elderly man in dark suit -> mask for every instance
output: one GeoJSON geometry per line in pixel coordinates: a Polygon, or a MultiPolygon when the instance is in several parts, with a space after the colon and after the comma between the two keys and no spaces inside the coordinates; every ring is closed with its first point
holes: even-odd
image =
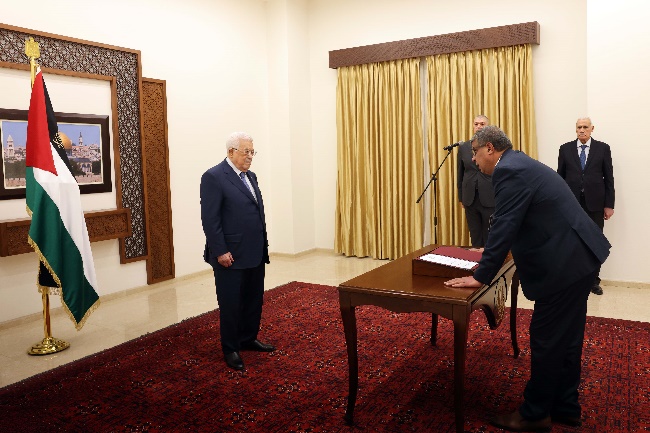
{"type": "MultiPolygon", "coordinates": [[[[591,135],[594,128],[590,118],[579,118],[576,123],[577,139],[566,143],[560,147],[558,161],[558,172],[565,180],[585,211],[602,231],[604,227],[604,222],[613,216],[615,196],[613,166],[610,146],[603,142],[593,139],[591,135]]],[[[600,285],[600,278],[597,276],[591,293],[602,295],[603,291],[600,285]]]]}
{"type": "Polygon", "coordinates": [[[452,287],[477,287],[490,283],[502,265],[507,254],[511,250],[520,278],[524,295],[535,302],[530,328],[531,364],[531,375],[524,392],[524,403],[515,412],[493,418],[491,423],[508,431],[550,431],[553,422],[577,426],[581,424],[581,409],[578,399],[578,387],[580,380],[582,350],[588,298],[594,280],[602,264],[609,254],[610,245],[600,229],[582,210],[564,180],[552,169],[520,152],[513,151],[509,138],[498,127],[486,126],[471,140],[474,159],[483,173],[492,175],[496,205],[489,237],[478,267],[473,276],[454,279],[444,283],[452,287]]]}
{"type": "MultiPolygon", "coordinates": [[[[471,141],[466,141],[458,147],[457,164],[457,184],[459,199],[463,205],[469,229],[472,246],[477,247],[484,247],[487,239],[490,217],[494,211],[494,193],[490,176],[480,172],[472,159],[471,141]]],[[[489,124],[489,119],[482,114],[473,119],[474,134],[489,124]]]]}
{"type": "Polygon", "coordinates": [[[238,370],[245,369],[239,351],[246,350],[270,352],[276,349],[271,345],[260,342],[257,338],[260,325],[263,301],[265,266],[269,261],[267,235],[263,202],[256,175],[249,170],[254,155],[253,140],[249,135],[240,132],[231,134],[226,143],[227,156],[222,162],[206,171],[202,176],[200,188],[202,225],[206,238],[204,260],[213,266],[220,317],[221,343],[226,363],[230,367],[238,370]]]}

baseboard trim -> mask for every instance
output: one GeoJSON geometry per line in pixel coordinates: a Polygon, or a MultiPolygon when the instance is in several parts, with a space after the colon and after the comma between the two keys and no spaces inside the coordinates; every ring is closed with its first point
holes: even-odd
{"type": "MultiPolygon", "coordinates": [[[[144,285],[100,296],[100,302],[106,302],[149,290],[153,290],[183,281],[195,278],[202,278],[207,275],[212,275],[213,272],[211,268],[190,274],[149,285],[144,285]]],[[[39,319],[43,320],[43,312],[30,314],[0,323],[0,331],[16,326],[31,322],[39,319]]],[[[67,315],[62,306],[50,308],[50,317],[56,317],[63,314],[67,315]]]]}
{"type": "Polygon", "coordinates": [[[270,258],[276,257],[281,258],[296,258],[300,257],[319,252],[328,253],[334,253],[334,249],[318,248],[313,248],[296,253],[291,253],[273,252],[269,253],[270,258]]]}
{"type": "MultiPolygon", "coordinates": [[[[212,269],[210,268],[150,285],[145,285],[101,296],[101,301],[109,301],[115,299],[150,290],[161,288],[171,284],[196,278],[202,278],[213,273],[212,269]]],[[[39,312],[6,321],[0,323],[0,331],[40,319],[43,317],[43,313],[39,312]]],[[[333,249],[319,248],[312,248],[295,254],[287,253],[273,252],[269,254],[271,258],[275,257],[280,258],[300,258],[317,252],[336,254],[333,249]]],[[[601,284],[605,286],[622,287],[650,290],[650,283],[609,280],[601,280],[601,284]]],[[[62,307],[58,307],[50,309],[50,317],[61,314],[66,314],[62,307]]]]}
{"type": "Polygon", "coordinates": [[[631,288],[642,289],[646,289],[650,290],[650,283],[638,282],[621,281],[609,280],[601,280],[601,285],[608,286],[624,287],[631,288]]]}

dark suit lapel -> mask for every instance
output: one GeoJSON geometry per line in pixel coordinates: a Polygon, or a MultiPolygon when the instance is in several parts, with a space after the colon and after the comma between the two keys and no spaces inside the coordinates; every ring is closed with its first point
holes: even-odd
{"type": "Polygon", "coordinates": [[[463,146],[459,147],[459,148],[462,153],[462,157],[467,169],[478,172],[479,171],[477,165],[472,161],[472,157],[471,142],[468,141],[469,145],[467,146],[463,146]]]}
{"type": "Polygon", "coordinates": [[[579,167],[581,170],[581,165],[577,145],[577,141],[572,141],[571,153],[573,157],[572,159],[578,168],[579,167]]]}
{"type": "Polygon", "coordinates": [[[257,201],[256,202],[258,206],[260,206],[261,200],[261,193],[257,184],[255,176],[249,175],[248,176],[256,196],[257,201]]]}
{"type": "MultiPolygon", "coordinates": [[[[227,179],[238,189],[252,201],[255,202],[253,196],[250,191],[239,176],[237,175],[227,162],[226,163],[224,169],[225,174],[227,179]]],[[[250,175],[249,178],[250,181],[250,175]]]]}
{"type": "Polygon", "coordinates": [[[587,159],[584,171],[586,172],[591,165],[592,162],[598,154],[598,152],[600,148],[598,142],[592,138],[588,156],[587,159]]]}

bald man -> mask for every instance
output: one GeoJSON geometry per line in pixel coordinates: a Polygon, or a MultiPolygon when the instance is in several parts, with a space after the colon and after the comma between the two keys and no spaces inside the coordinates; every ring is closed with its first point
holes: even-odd
{"type": "MultiPolygon", "coordinates": [[[[490,217],[494,211],[494,194],[492,185],[491,176],[481,173],[472,158],[471,141],[466,141],[458,147],[457,166],[457,184],[459,200],[463,205],[470,233],[471,243],[473,247],[484,247],[487,239],[490,217]]],[[[484,115],[477,115],[473,121],[474,134],[489,124],[489,119],[484,115]]]]}
{"type": "MultiPolygon", "coordinates": [[[[615,196],[613,166],[610,146],[591,137],[594,127],[590,118],[586,117],[576,120],[576,129],[577,139],[564,144],[559,148],[558,167],[557,172],[565,180],[585,211],[602,231],[604,227],[604,221],[613,217],[615,196]]],[[[591,292],[597,295],[602,295],[603,291],[600,285],[600,278],[597,277],[591,292]]]]}

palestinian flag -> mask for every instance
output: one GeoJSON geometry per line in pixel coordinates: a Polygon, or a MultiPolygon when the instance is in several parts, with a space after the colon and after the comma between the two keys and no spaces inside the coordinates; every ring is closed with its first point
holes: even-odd
{"type": "Polygon", "coordinates": [[[39,67],[33,85],[28,116],[26,154],[26,197],[27,211],[31,218],[28,242],[38,254],[40,262],[38,285],[40,290],[47,288],[50,294],[60,294],[62,302],[77,330],[81,329],[90,313],[99,306],[99,297],[96,292],[97,285],[91,249],[77,183],[71,171],[70,164],[60,139],[54,114],[41,72],[39,67]]]}

